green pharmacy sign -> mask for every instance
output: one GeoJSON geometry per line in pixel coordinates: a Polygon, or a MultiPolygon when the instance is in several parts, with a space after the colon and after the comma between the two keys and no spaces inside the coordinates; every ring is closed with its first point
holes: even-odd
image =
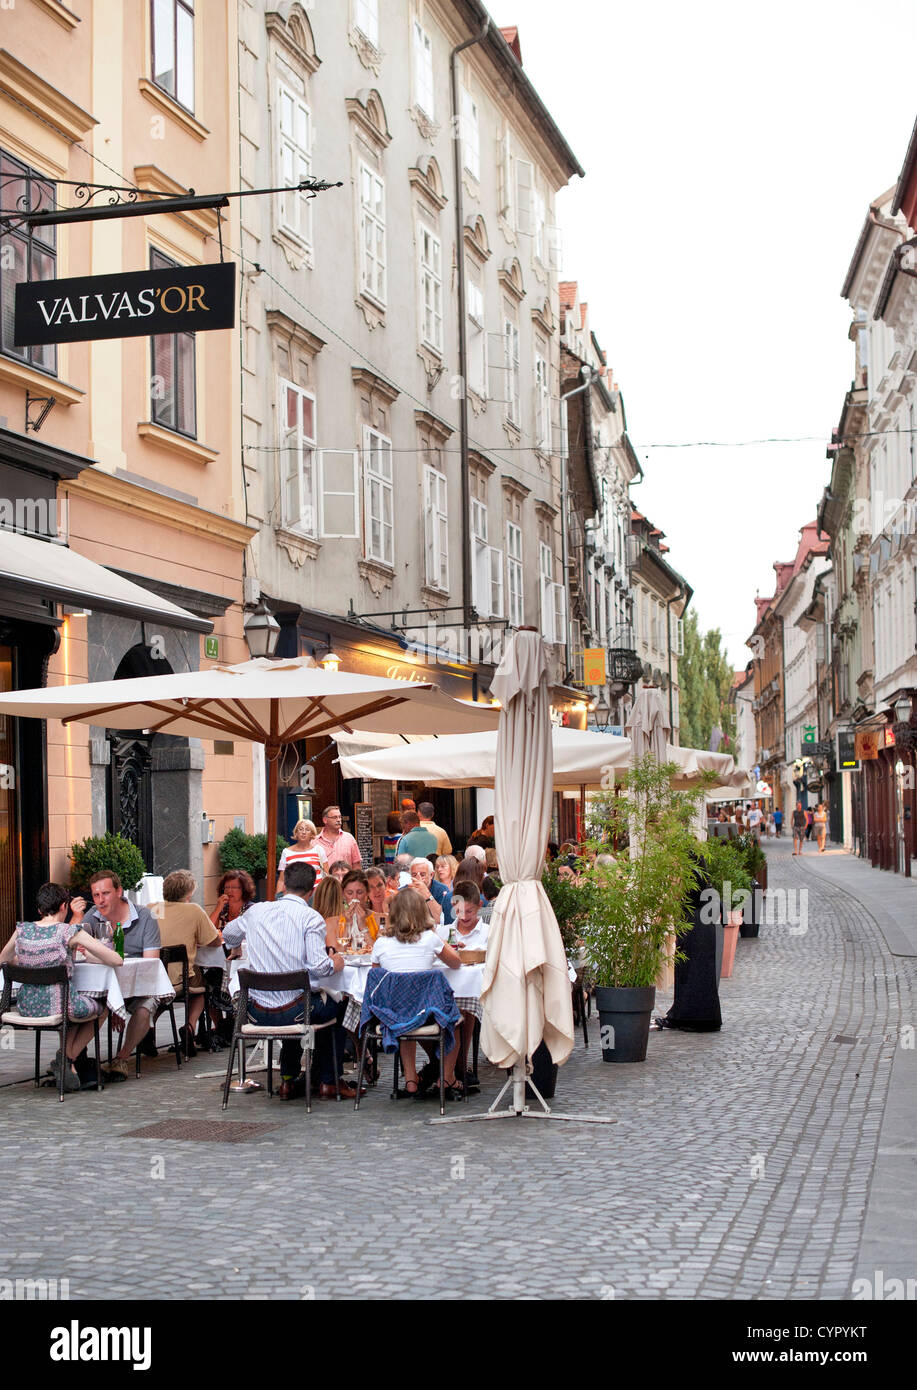
{"type": "Polygon", "coordinates": [[[813,745],[816,743],[816,727],[812,725],[803,726],[802,746],[813,745]]]}

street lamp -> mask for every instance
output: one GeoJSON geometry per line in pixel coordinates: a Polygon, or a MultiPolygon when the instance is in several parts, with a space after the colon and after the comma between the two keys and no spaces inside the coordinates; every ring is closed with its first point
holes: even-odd
{"type": "Polygon", "coordinates": [[[599,699],[594,705],[595,724],[597,728],[601,727],[606,730],[611,720],[611,707],[607,700],[603,699],[599,699]]]}
{"type": "Polygon", "coordinates": [[[328,672],[337,673],[341,667],[341,659],[330,647],[327,652],[318,660],[323,670],[328,672]]]}
{"type": "Polygon", "coordinates": [[[272,658],[275,652],[280,633],[280,625],[261,600],[258,605],[244,620],[243,627],[252,658],[272,658]]]}
{"type": "Polygon", "coordinates": [[[910,696],[906,695],[898,698],[895,702],[894,707],[896,720],[901,723],[909,723],[911,718],[912,701],[910,696]]]}

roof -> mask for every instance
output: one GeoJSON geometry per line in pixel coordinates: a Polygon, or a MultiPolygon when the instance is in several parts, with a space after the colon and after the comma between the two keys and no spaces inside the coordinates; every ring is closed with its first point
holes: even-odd
{"type": "Polygon", "coordinates": [[[501,27],[500,32],[521,66],[522,62],[521,47],[519,37],[519,32],[516,26],[509,27],[501,27]]]}
{"type": "Polygon", "coordinates": [[[577,298],[578,284],[576,281],[559,282],[558,288],[561,308],[569,309],[573,307],[577,298]]]}
{"type": "Polygon", "coordinates": [[[512,86],[517,89],[520,99],[532,116],[532,124],[545,141],[552,146],[558,155],[568,178],[575,174],[585,178],[585,171],[522,67],[521,60],[500,29],[494,23],[485,5],[479,0],[463,0],[460,9],[465,11],[465,21],[471,33],[480,34],[486,23],[486,31],[482,44],[512,86]]]}
{"type": "Polygon", "coordinates": [[[895,187],[891,210],[893,215],[901,211],[901,205],[911,179],[917,167],[917,121],[914,122],[905,158],[895,187]]]}
{"type": "MultiPolygon", "coordinates": [[[[887,202],[895,190],[889,189],[870,204],[840,293],[842,298],[847,299],[861,259],[866,247],[871,229],[876,225],[876,221],[880,207],[887,202]]],[[[898,230],[890,224],[880,220],[878,225],[888,230],[898,230]]]]}

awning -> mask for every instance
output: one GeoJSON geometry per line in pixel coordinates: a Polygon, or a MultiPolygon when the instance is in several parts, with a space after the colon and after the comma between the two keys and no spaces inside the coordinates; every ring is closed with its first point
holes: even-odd
{"type": "Polygon", "coordinates": [[[64,545],[21,535],[15,532],[0,529],[0,583],[45,599],[146,621],[155,621],[165,626],[210,633],[213,629],[212,623],[125,579],[64,545]]]}

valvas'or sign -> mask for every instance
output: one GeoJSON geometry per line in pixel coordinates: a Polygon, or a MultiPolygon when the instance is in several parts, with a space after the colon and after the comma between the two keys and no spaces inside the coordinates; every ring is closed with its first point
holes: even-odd
{"type": "Polygon", "coordinates": [[[234,326],[235,294],[235,263],[217,263],[119,274],[21,283],[16,285],[14,343],[23,346],[227,328],[234,326]]]}

